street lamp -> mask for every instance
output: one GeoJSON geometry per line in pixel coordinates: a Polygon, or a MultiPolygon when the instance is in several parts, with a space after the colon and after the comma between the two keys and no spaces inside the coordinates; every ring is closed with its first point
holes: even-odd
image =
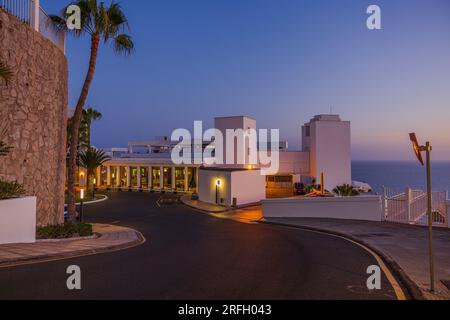
{"type": "Polygon", "coordinates": [[[80,189],[80,210],[79,221],[82,222],[83,220],[83,207],[84,193],[84,189],[80,189]]]}
{"type": "Polygon", "coordinates": [[[221,181],[219,178],[216,182],[216,203],[219,204],[220,204],[219,197],[219,189],[221,185],[221,181]]]}
{"type": "Polygon", "coordinates": [[[93,200],[95,200],[95,193],[96,185],[97,181],[95,177],[93,180],[93,191],[92,196],[93,194],[93,200]]]}
{"type": "Polygon", "coordinates": [[[431,292],[435,292],[435,284],[434,263],[433,240],[433,227],[432,204],[431,177],[431,155],[432,147],[430,142],[426,142],[425,146],[419,144],[415,133],[410,133],[410,139],[413,145],[414,152],[421,165],[424,166],[426,165],[427,187],[427,210],[428,218],[429,240],[429,253],[430,275],[430,288],[431,292]],[[422,156],[422,152],[426,152],[426,161],[425,163],[422,156]]]}

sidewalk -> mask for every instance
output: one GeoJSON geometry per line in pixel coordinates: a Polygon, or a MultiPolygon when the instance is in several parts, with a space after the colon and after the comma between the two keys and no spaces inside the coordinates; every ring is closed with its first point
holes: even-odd
{"type": "Polygon", "coordinates": [[[237,209],[226,208],[226,207],[206,203],[198,200],[193,200],[189,197],[185,196],[180,198],[180,201],[187,206],[204,212],[209,214],[217,218],[234,220],[245,223],[253,224],[257,223],[263,219],[261,208],[260,206],[254,206],[245,208],[237,209]]]}
{"type": "Polygon", "coordinates": [[[222,213],[230,211],[230,209],[226,207],[212,204],[210,204],[197,200],[193,200],[188,196],[181,196],[180,199],[181,202],[186,205],[197,210],[203,211],[209,213],[222,213]]]}
{"type": "Polygon", "coordinates": [[[98,236],[87,238],[60,240],[51,240],[39,241],[33,244],[14,244],[0,245],[0,268],[35,262],[50,260],[55,260],[81,256],[97,254],[129,248],[142,244],[145,240],[138,231],[124,227],[109,225],[93,224],[93,230],[98,236]]]}
{"type": "Polygon", "coordinates": [[[373,249],[383,257],[407,283],[415,298],[420,298],[421,293],[425,299],[450,299],[450,292],[441,281],[450,281],[450,230],[435,228],[434,234],[435,269],[436,273],[436,294],[430,294],[429,287],[428,229],[423,227],[388,223],[381,223],[361,221],[354,221],[327,219],[299,218],[269,218],[266,223],[287,225],[328,232],[346,237],[361,243],[373,249]]]}

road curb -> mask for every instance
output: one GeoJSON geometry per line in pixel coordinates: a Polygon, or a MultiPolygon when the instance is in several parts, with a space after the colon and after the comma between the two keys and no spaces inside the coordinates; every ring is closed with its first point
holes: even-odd
{"type": "Polygon", "coordinates": [[[394,259],[382,252],[378,249],[369,244],[364,241],[344,233],[332,230],[306,226],[301,226],[284,223],[275,222],[267,221],[259,221],[260,224],[264,224],[288,227],[303,230],[320,232],[323,233],[338,236],[350,240],[368,248],[377,254],[385,263],[391,270],[399,282],[403,287],[406,291],[409,299],[416,300],[426,300],[425,296],[415,282],[410,279],[410,278],[398,264],[394,259]]]}
{"type": "Polygon", "coordinates": [[[226,208],[223,209],[225,210],[215,211],[211,211],[205,210],[189,204],[184,201],[182,196],[180,199],[179,199],[182,204],[188,207],[199,211],[204,213],[211,214],[216,214],[225,213],[233,211],[226,208]]]}
{"type": "Polygon", "coordinates": [[[0,263],[0,269],[30,264],[37,264],[47,262],[70,259],[79,257],[90,256],[107,253],[110,253],[132,248],[144,244],[146,241],[145,237],[137,230],[132,229],[135,233],[137,235],[137,239],[130,242],[117,245],[113,245],[101,248],[95,249],[89,249],[79,250],[71,252],[65,253],[46,254],[38,257],[23,257],[16,259],[12,261],[4,262],[0,263]]]}

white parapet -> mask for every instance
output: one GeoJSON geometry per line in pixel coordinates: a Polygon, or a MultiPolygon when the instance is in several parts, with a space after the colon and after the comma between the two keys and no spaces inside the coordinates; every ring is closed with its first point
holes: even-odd
{"type": "Polygon", "coordinates": [[[34,243],[36,240],[36,197],[23,197],[23,198],[0,200],[0,244],[23,243],[34,243]]]}
{"type": "Polygon", "coordinates": [[[352,220],[379,221],[383,221],[381,197],[377,196],[359,196],[357,197],[345,197],[323,198],[297,198],[275,199],[270,199],[262,201],[263,213],[264,217],[269,218],[326,218],[352,220]]]}

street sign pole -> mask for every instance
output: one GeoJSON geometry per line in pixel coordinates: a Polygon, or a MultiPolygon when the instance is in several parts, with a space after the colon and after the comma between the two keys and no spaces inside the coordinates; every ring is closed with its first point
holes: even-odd
{"type": "Polygon", "coordinates": [[[430,291],[433,292],[435,291],[435,275],[434,262],[433,239],[433,225],[432,202],[431,175],[431,155],[432,147],[430,142],[426,142],[425,146],[421,146],[418,142],[415,132],[410,134],[410,139],[413,145],[414,151],[418,159],[422,166],[426,165],[427,187],[427,206],[428,222],[429,236],[428,240],[429,244],[429,255],[430,277],[430,291]],[[423,161],[422,152],[426,152],[426,162],[423,161]]]}
{"type": "Polygon", "coordinates": [[[426,153],[426,160],[427,182],[427,188],[428,204],[427,208],[428,216],[429,238],[429,253],[430,275],[430,287],[431,293],[435,291],[434,267],[433,237],[433,225],[432,206],[432,202],[431,179],[431,154],[432,148],[429,141],[424,148],[426,153]]]}

